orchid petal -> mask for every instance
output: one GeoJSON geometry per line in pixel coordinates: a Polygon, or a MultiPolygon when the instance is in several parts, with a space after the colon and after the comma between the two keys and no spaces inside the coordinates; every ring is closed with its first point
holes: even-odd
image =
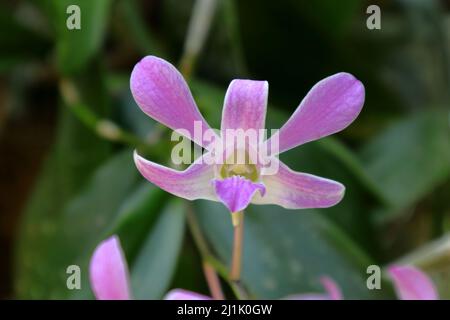
{"type": "Polygon", "coordinates": [[[183,129],[190,134],[184,134],[181,130],[179,133],[185,136],[203,147],[208,148],[209,142],[203,140],[203,133],[210,128],[200,113],[184,78],[173,65],[162,59],[152,56],[147,56],[137,63],[132,72],[130,80],[130,85],[131,91],[135,100],[144,113],[161,123],[174,130],[183,129]],[[194,132],[194,125],[196,121],[202,131],[196,136],[194,132]]]}
{"type": "Polygon", "coordinates": [[[135,151],[134,156],[134,160],[138,170],[148,180],[162,189],[172,194],[189,200],[202,199],[213,200],[217,201],[217,198],[213,188],[210,182],[214,177],[214,167],[205,163],[201,157],[185,170],[184,171],[180,171],[172,169],[147,160],[140,156],[135,151]]]}
{"type": "Polygon", "coordinates": [[[180,289],[174,289],[169,292],[168,292],[164,298],[164,300],[212,300],[210,297],[196,293],[191,291],[180,289]]]}
{"type": "Polygon", "coordinates": [[[233,80],[230,84],[226,93],[224,103],[221,127],[223,138],[225,129],[241,129],[245,131],[248,129],[264,129],[265,123],[268,93],[268,81],[238,80],[233,80]]]}
{"type": "Polygon", "coordinates": [[[278,172],[272,175],[263,175],[262,179],[267,191],[263,198],[256,194],[251,203],[260,204],[276,204],[288,209],[323,208],[332,206],[340,202],[344,195],[345,187],[341,184],[335,181],[300,172],[296,172],[292,170],[279,160],[273,161],[279,161],[278,172]]]}
{"type": "Polygon", "coordinates": [[[278,152],[280,153],[305,143],[333,134],[342,130],[352,123],[361,111],[365,97],[365,92],[363,84],[352,75],[347,73],[338,73],[322,80],[315,85],[308,93],[299,106],[290,118],[274,136],[270,138],[271,142],[266,144],[269,146],[274,140],[279,143],[278,152]]]}
{"type": "Polygon", "coordinates": [[[90,280],[92,289],[97,299],[102,300],[129,300],[131,296],[130,293],[128,269],[119,240],[117,236],[113,236],[101,242],[95,250],[90,262],[90,280]]]}
{"type": "Polygon", "coordinates": [[[213,181],[216,193],[220,201],[224,203],[231,213],[242,211],[247,207],[256,191],[259,190],[261,195],[264,195],[265,191],[265,186],[261,183],[255,183],[243,177],[239,176],[234,176],[221,180],[214,179],[213,181]]]}
{"type": "Polygon", "coordinates": [[[328,295],[330,300],[342,300],[343,298],[342,292],[337,284],[332,278],[325,276],[324,276],[320,278],[320,281],[324,287],[328,295]]]}
{"type": "Polygon", "coordinates": [[[438,300],[438,295],[433,283],[429,277],[423,272],[412,266],[391,266],[388,271],[393,281],[398,297],[402,300],[438,300]]]}
{"type": "Polygon", "coordinates": [[[329,296],[325,294],[320,294],[309,293],[305,294],[296,294],[290,295],[282,299],[285,300],[331,300],[329,296]]]}
{"type": "Polygon", "coordinates": [[[344,300],[340,289],[336,282],[332,279],[328,277],[324,276],[325,277],[321,277],[320,281],[326,290],[326,294],[311,293],[305,294],[296,294],[288,296],[283,299],[290,300],[344,300]]]}

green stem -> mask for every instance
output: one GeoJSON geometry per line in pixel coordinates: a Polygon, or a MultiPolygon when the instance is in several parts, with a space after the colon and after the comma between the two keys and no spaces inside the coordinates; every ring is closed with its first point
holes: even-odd
{"type": "Polygon", "coordinates": [[[200,253],[202,260],[206,262],[225,280],[232,290],[237,299],[242,300],[247,299],[248,295],[247,294],[240,284],[230,280],[229,275],[228,268],[221,262],[212,254],[206,241],[202,233],[199,225],[194,213],[193,213],[189,204],[187,204],[187,211],[186,209],[187,221],[188,227],[193,238],[194,242],[200,253]]]}
{"type": "Polygon", "coordinates": [[[230,280],[234,282],[239,283],[240,282],[242,261],[243,238],[244,222],[244,215],[242,211],[238,212],[232,213],[232,219],[234,230],[233,248],[232,255],[232,259],[230,271],[230,280]]]}
{"type": "Polygon", "coordinates": [[[208,261],[203,261],[203,268],[205,276],[212,296],[215,300],[224,300],[225,298],[221,287],[220,280],[215,270],[212,266],[208,261]]]}
{"type": "Polygon", "coordinates": [[[212,22],[217,6],[217,0],[196,0],[193,8],[189,23],[188,30],[185,40],[183,53],[179,65],[180,71],[187,80],[191,77],[198,57],[202,49],[212,22]]]}
{"type": "Polygon", "coordinates": [[[103,138],[113,142],[119,142],[141,150],[146,153],[151,153],[151,148],[145,141],[131,133],[126,131],[118,126],[117,124],[108,119],[103,119],[99,117],[87,106],[81,102],[80,96],[78,90],[73,82],[68,79],[62,79],[59,84],[62,97],[65,103],[76,117],[87,127],[103,138]]]}

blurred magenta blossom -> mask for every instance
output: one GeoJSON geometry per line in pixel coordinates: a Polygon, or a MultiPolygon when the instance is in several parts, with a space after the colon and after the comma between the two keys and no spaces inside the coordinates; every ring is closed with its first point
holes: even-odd
{"type": "Polygon", "coordinates": [[[203,133],[213,131],[202,116],[183,77],[174,66],[162,59],[152,56],[147,56],[137,63],[131,75],[130,84],[132,94],[139,107],[150,117],[185,136],[207,150],[184,171],[179,171],[154,163],[143,158],[135,152],[134,159],[138,169],[144,177],[164,190],[175,195],[189,200],[200,199],[220,201],[232,212],[243,211],[249,203],[260,204],[275,204],[289,209],[320,208],[333,206],[341,200],[344,194],[345,187],[337,182],[301,172],[294,172],[277,158],[278,154],[305,143],[333,134],[346,128],[359,114],[363,106],[365,94],[364,85],[353,76],[347,73],[339,73],[322,80],[313,87],[290,118],[277,133],[273,134],[268,140],[256,139],[259,143],[225,139],[229,130],[235,130],[260,132],[265,126],[268,91],[268,83],[264,81],[242,80],[232,80],[225,96],[220,134],[210,134],[208,138],[195,132],[199,127],[203,133]],[[226,162],[211,164],[206,158],[226,158],[226,162]],[[235,158],[240,158],[245,161],[237,162],[235,158]]]}
{"type": "MultiPolygon", "coordinates": [[[[130,290],[128,269],[119,240],[117,236],[112,236],[99,244],[92,257],[90,263],[90,280],[92,289],[96,298],[100,300],[127,300],[132,298],[130,290]]],[[[412,266],[396,266],[388,267],[388,272],[394,284],[398,297],[403,300],[434,300],[438,299],[438,295],[433,283],[427,275],[416,268],[412,266]]],[[[343,296],[339,286],[330,278],[325,276],[320,279],[326,292],[321,294],[316,293],[292,295],[284,298],[294,300],[342,300],[343,296]]],[[[180,289],[173,289],[165,297],[166,300],[210,300],[210,297],[186,290],[180,289]]]]}
{"type": "Polygon", "coordinates": [[[424,273],[418,269],[412,266],[402,266],[394,265],[388,268],[388,272],[393,282],[398,297],[402,300],[438,300],[439,298],[436,288],[430,278],[424,273]]]}
{"type": "MultiPolygon", "coordinates": [[[[90,277],[91,287],[96,298],[100,300],[128,300],[133,298],[130,290],[129,274],[127,265],[120,242],[118,237],[114,235],[100,243],[95,250],[90,262],[90,277]]],[[[287,299],[304,300],[339,300],[343,298],[340,289],[332,279],[328,277],[322,277],[321,281],[326,291],[326,294],[315,294],[293,295],[285,298],[287,299]]],[[[212,298],[198,293],[182,289],[173,289],[166,294],[164,300],[211,300],[212,298]]]]}

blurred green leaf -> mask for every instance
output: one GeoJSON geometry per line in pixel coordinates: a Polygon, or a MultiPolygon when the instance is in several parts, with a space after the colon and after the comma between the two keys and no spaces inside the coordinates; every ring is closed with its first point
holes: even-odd
{"type": "Polygon", "coordinates": [[[166,206],[152,230],[143,244],[139,254],[134,262],[131,271],[131,280],[132,290],[135,298],[140,299],[160,299],[166,292],[172,278],[176,265],[181,246],[184,233],[184,215],[182,202],[178,200],[174,200],[166,206]]]}
{"type": "MultiPolygon", "coordinates": [[[[159,232],[157,227],[152,227],[156,221],[162,222],[161,214],[167,214],[169,207],[178,210],[177,203],[173,203],[173,198],[167,193],[145,181],[134,190],[122,206],[112,229],[107,233],[119,235],[120,240],[130,266],[133,266],[137,258],[143,260],[142,256],[146,249],[142,248],[147,238],[156,236],[149,233],[159,232]],[[168,200],[172,203],[167,204],[168,200]]],[[[206,292],[206,288],[199,255],[193,243],[189,241],[183,241],[183,247],[179,253],[177,261],[177,266],[172,284],[175,287],[189,289],[198,292],[206,292]]],[[[168,278],[164,280],[164,284],[157,284],[156,287],[160,288],[160,299],[162,290],[167,290],[167,282],[170,278],[171,273],[164,271],[168,278]]],[[[146,290],[143,294],[143,299],[148,299],[155,294],[155,291],[148,292],[146,290]]],[[[160,250],[155,250],[154,255],[152,259],[158,259],[157,255],[162,253],[161,251],[164,245],[163,243],[160,250]]],[[[155,274],[149,274],[148,277],[156,284],[155,274]]],[[[179,215],[175,211],[174,215],[179,215]]],[[[172,234],[174,230],[168,232],[172,234]]]]}
{"type": "Polygon", "coordinates": [[[54,237],[60,231],[58,221],[66,204],[83,186],[86,182],[86,178],[90,176],[95,168],[104,160],[109,153],[109,145],[101,140],[79,123],[67,109],[62,111],[58,132],[58,139],[50,157],[35,187],[34,192],[27,205],[19,232],[16,251],[15,268],[15,289],[19,298],[38,298],[49,297],[51,283],[56,275],[48,275],[49,254],[46,249],[58,240],[54,237]]]}
{"type": "MultiPolygon", "coordinates": [[[[347,299],[358,298],[372,298],[381,292],[367,291],[366,282],[366,267],[372,263],[360,249],[353,243],[334,225],[316,213],[306,213],[300,210],[286,210],[280,207],[272,206],[251,206],[245,211],[244,251],[242,280],[244,284],[256,298],[271,299],[278,299],[290,294],[316,292],[324,292],[319,280],[322,275],[327,275],[335,279],[342,288],[344,295],[347,299]]],[[[232,228],[230,215],[221,203],[200,201],[196,203],[197,213],[201,226],[209,241],[222,260],[228,262],[231,255],[232,241],[232,228]]]]}
{"type": "Polygon", "coordinates": [[[136,257],[142,244],[146,238],[151,227],[157,218],[161,210],[161,207],[165,205],[168,197],[166,193],[160,189],[154,186],[145,180],[130,192],[130,194],[121,206],[112,228],[108,232],[108,234],[118,234],[123,248],[129,262],[132,263],[136,257]]]}
{"type": "Polygon", "coordinates": [[[118,8],[124,20],[124,30],[122,30],[126,35],[130,39],[143,55],[150,55],[148,54],[156,55],[161,57],[165,56],[165,50],[159,41],[149,29],[145,22],[142,12],[137,4],[135,0],[121,0],[118,4],[118,8]]]}
{"type": "Polygon", "coordinates": [[[301,1],[291,0],[287,2],[294,9],[298,16],[304,18],[322,32],[338,39],[342,38],[343,34],[349,31],[352,26],[352,22],[357,15],[357,14],[365,11],[360,0],[346,0],[336,1],[332,0],[310,1],[301,1]]]}
{"type": "MultiPolygon", "coordinates": [[[[32,298],[60,298],[69,296],[70,292],[65,285],[67,276],[66,269],[69,265],[75,264],[80,266],[83,272],[87,271],[87,264],[90,254],[112,222],[118,207],[137,178],[137,173],[133,166],[131,150],[126,150],[100,167],[88,182],[81,192],[71,200],[66,202],[58,211],[58,216],[53,216],[47,220],[30,222],[30,227],[37,227],[46,228],[47,233],[35,242],[28,241],[22,259],[25,264],[28,259],[32,260],[32,266],[40,266],[32,270],[23,271],[22,278],[31,278],[24,284],[25,288],[36,287],[36,296],[31,295],[32,298]],[[47,231],[51,227],[51,232],[47,231]]],[[[88,290],[87,286],[83,286],[82,290],[88,290]]]]}
{"type": "Polygon", "coordinates": [[[152,133],[157,126],[157,122],[152,119],[142,112],[142,111],[137,105],[133,98],[130,90],[127,87],[125,91],[124,89],[119,95],[118,107],[119,117],[123,124],[133,132],[139,136],[145,139],[149,138],[152,133]]]}
{"type": "MultiPolygon", "coordinates": [[[[83,190],[88,180],[99,166],[111,155],[111,145],[84,126],[71,112],[66,105],[61,105],[55,144],[24,211],[21,225],[18,232],[15,262],[15,290],[19,298],[38,298],[49,297],[53,294],[49,288],[56,284],[58,291],[65,283],[60,283],[62,274],[65,270],[52,271],[46,269],[49,265],[61,263],[58,259],[58,254],[46,250],[54,247],[59,240],[64,211],[71,200],[83,190]]],[[[108,115],[108,100],[104,93],[103,80],[100,72],[96,72],[92,75],[76,77],[75,81],[80,84],[80,96],[84,102],[90,106],[94,112],[103,116],[108,115]]],[[[65,233],[61,235],[65,240],[65,233]]]]}
{"type": "Polygon", "coordinates": [[[72,74],[83,69],[89,61],[97,52],[101,47],[105,35],[105,31],[109,16],[109,12],[112,2],[111,0],[60,0],[56,1],[52,0],[40,0],[40,4],[46,13],[49,20],[50,20],[56,35],[56,43],[57,59],[59,70],[65,74],[72,74]],[[70,5],[75,5],[79,6],[81,13],[81,29],[68,30],[66,22],[70,15],[66,11],[70,5]]]}
{"type": "Polygon", "coordinates": [[[444,111],[430,110],[430,111],[415,114],[392,125],[377,136],[364,147],[361,153],[362,160],[365,164],[369,175],[383,193],[385,198],[389,201],[389,210],[380,210],[378,218],[383,220],[394,217],[402,209],[415,203],[445,181],[450,177],[450,133],[448,113],[444,111]]]}
{"type": "MultiPolygon", "coordinates": [[[[161,263],[165,262],[165,272],[166,278],[157,278],[165,282],[153,283],[152,290],[158,287],[162,291],[166,290],[172,276],[171,264],[175,264],[177,260],[170,260],[173,254],[179,253],[168,249],[173,249],[177,238],[177,226],[171,221],[170,227],[174,227],[169,231],[163,230],[174,237],[166,242],[168,251],[166,260],[150,256],[162,253],[158,251],[148,252],[151,240],[158,236],[162,229],[168,225],[162,217],[160,219],[162,208],[166,207],[166,195],[159,189],[154,187],[147,182],[129,190],[121,190],[117,188],[118,183],[108,179],[104,182],[114,186],[121,192],[111,204],[115,207],[109,211],[109,217],[104,209],[95,216],[103,216],[105,223],[101,226],[92,226],[87,232],[98,233],[97,237],[91,237],[93,241],[88,241],[86,232],[75,231],[84,237],[78,241],[78,246],[71,251],[78,254],[77,261],[86,274],[89,260],[95,247],[101,240],[114,234],[118,235],[133,277],[135,264],[138,263],[138,278],[145,271],[141,266],[147,263],[157,267],[161,263]]],[[[89,289],[90,285],[88,277],[83,277],[82,291],[75,291],[71,298],[80,299],[87,299],[93,297],[89,289]]],[[[127,162],[122,169],[134,181],[138,175],[133,164],[127,162]],[[131,175],[130,170],[134,170],[131,175]]],[[[136,298],[136,292],[141,292],[147,300],[156,291],[146,291],[142,288],[132,291],[136,298]]],[[[129,161],[130,152],[125,150],[124,156],[129,161]]],[[[149,274],[147,278],[153,281],[156,274],[149,274]]],[[[111,186],[96,186],[107,191],[111,186]]],[[[99,196],[99,192],[89,192],[94,197],[99,196]]],[[[83,216],[84,214],[80,212],[76,215],[83,216]]]]}
{"type": "MultiPolygon", "coordinates": [[[[371,224],[370,215],[367,213],[371,204],[380,203],[379,196],[379,191],[374,187],[372,182],[363,171],[362,166],[356,156],[336,139],[330,137],[306,144],[280,155],[280,159],[290,166],[293,170],[304,172],[335,180],[343,183],[346,189],[345,195],[342,201],[338,204],[330,208],[313,210],[316,212],[320,212],[326,219],[330,219],[337,223],[345,232],[347,236],[349,236],[363,248],[375,254],[377,249],[376,240],[371,224]]],[[[304,210],[308,212],[311,210],[304,210]]]]}

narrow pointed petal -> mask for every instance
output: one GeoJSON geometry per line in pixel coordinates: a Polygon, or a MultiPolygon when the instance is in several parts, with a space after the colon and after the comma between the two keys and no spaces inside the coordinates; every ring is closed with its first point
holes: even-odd
{"type": "Polygon", "coordinates": [[[95,250],[90,262],[90,277],[91,287],[95,295],[98,300],[129,300],[131,297],[130,293],[128,269],[119,240],[117,236],[113,236],[101,242],[95,250]]]}
{"type": "Polygon", "coordinates": [[[329,296],[326,294],[319,294],[311,293],[308,293],[304,294],[296,294],[290,295],[282,299],[283,300],[331,300],[329,296]]]}
{"type": "Polygon", "coordinates": [[[410,266],[391,266],[388,271],[393,281],[398,297],[402,300],[435,300],[439,299],[437,292],[433,283],[429,277],[425,273],[414,267],[410,266]]]}
{"type": "Polygon", "coordinates": [[[140,173],[148,180],[162,189],[172,194],[189,200],[202,199],[213,200],[218,201],[211,183],[211,181],[214,177],[214,167],[203,162],[203,158],[200,158],[184,171],[178,171],[147,160],[140,156],[135,151],[134,156],[134,161],[140,173]]]}
{"type": "Polygon", "coordinates": [[[301,294],[296,294],[288,296],[283,299],[292,300],[343,300],[343,296],[339,287],[333,279],[324,276],[320,280],[325,289],[326,293],[324,294],[315,293],[301,294]]]}
{"type": "Polygon", "coordinates": [[[174,130],[181,129],[186,129],[189,133],[189,139],[206,148],[209,142],[203,141],[202,134],[197,137],[194,134],[194,123],[197,122],[203,133],[210,128],[200,113],[196,105],[186,82],[183,77],[173,65],[162,59],[152,56],[147,56],[137,63],[132,72],[130,80],[130,85],[131,91],[135,100],[141,109],[148,115],[159,122],[174,130]]]}
{"type": "Polygon", "coordinates": [[[255,183],[243,177],[239,176],[234,176],[221,180],[213,180],[215,191],[220,201],[224,203],[229,210],[232,213],[244,210],[248,205],[251,201],[254,194],[259,190],[261,195],[264,195],[265,191],[265,186],[261,183],[255,183]]]}
{"type": "Polygon", "coordinates": [[[342,130],[353,122],[360,112],[364,103],[365,96],[365,92],[363,84],[353,76],[347,73],[338,73],[322,80],[315,85],[308,93],[291,117],[271,139],[278,140],[279,144],[278,152],[280,153],[305,143],[333,134],[342,130]]]}
{"type": "Polygon", "coordinates": [[[262,175],[262,181],[266,188],[266,194],[263,198],[257,194],[253,199],[252,203],[259,204],[276,204],[288,209],[323,208],[329,207],[334,205],[341,201],[344,195],[345,187],[341,184],[335,181],[319,177],[309,174],[293,171],[283,163],[279,161],[278,173],[271,175],[262,175]]]}
{"type": "Polygon", "coordinates": [[[337,284],[332,278],[326,276],[322,276],[320,280],[326,291],[328,295],[330,300],[342,300],[343,298],[342,292],[337,284]]]}
{"type": "Polygon", "coordinates": [[[174,289],[167,293],[167,294],[164,298],[164,300],[212,300],[210,297],[196,293],[191,291],[180,289],[174,289]]]}
{"type": "Polygon", "coordinates": [[[242,129],[245,131],[248,129],[264,129],[265,123],[268,93],[268,82],[264,81],[244,80],[233,80],[229,86],[225,98],[223,110],[221,128],[223,137],[225,129],[242,129]]]}

